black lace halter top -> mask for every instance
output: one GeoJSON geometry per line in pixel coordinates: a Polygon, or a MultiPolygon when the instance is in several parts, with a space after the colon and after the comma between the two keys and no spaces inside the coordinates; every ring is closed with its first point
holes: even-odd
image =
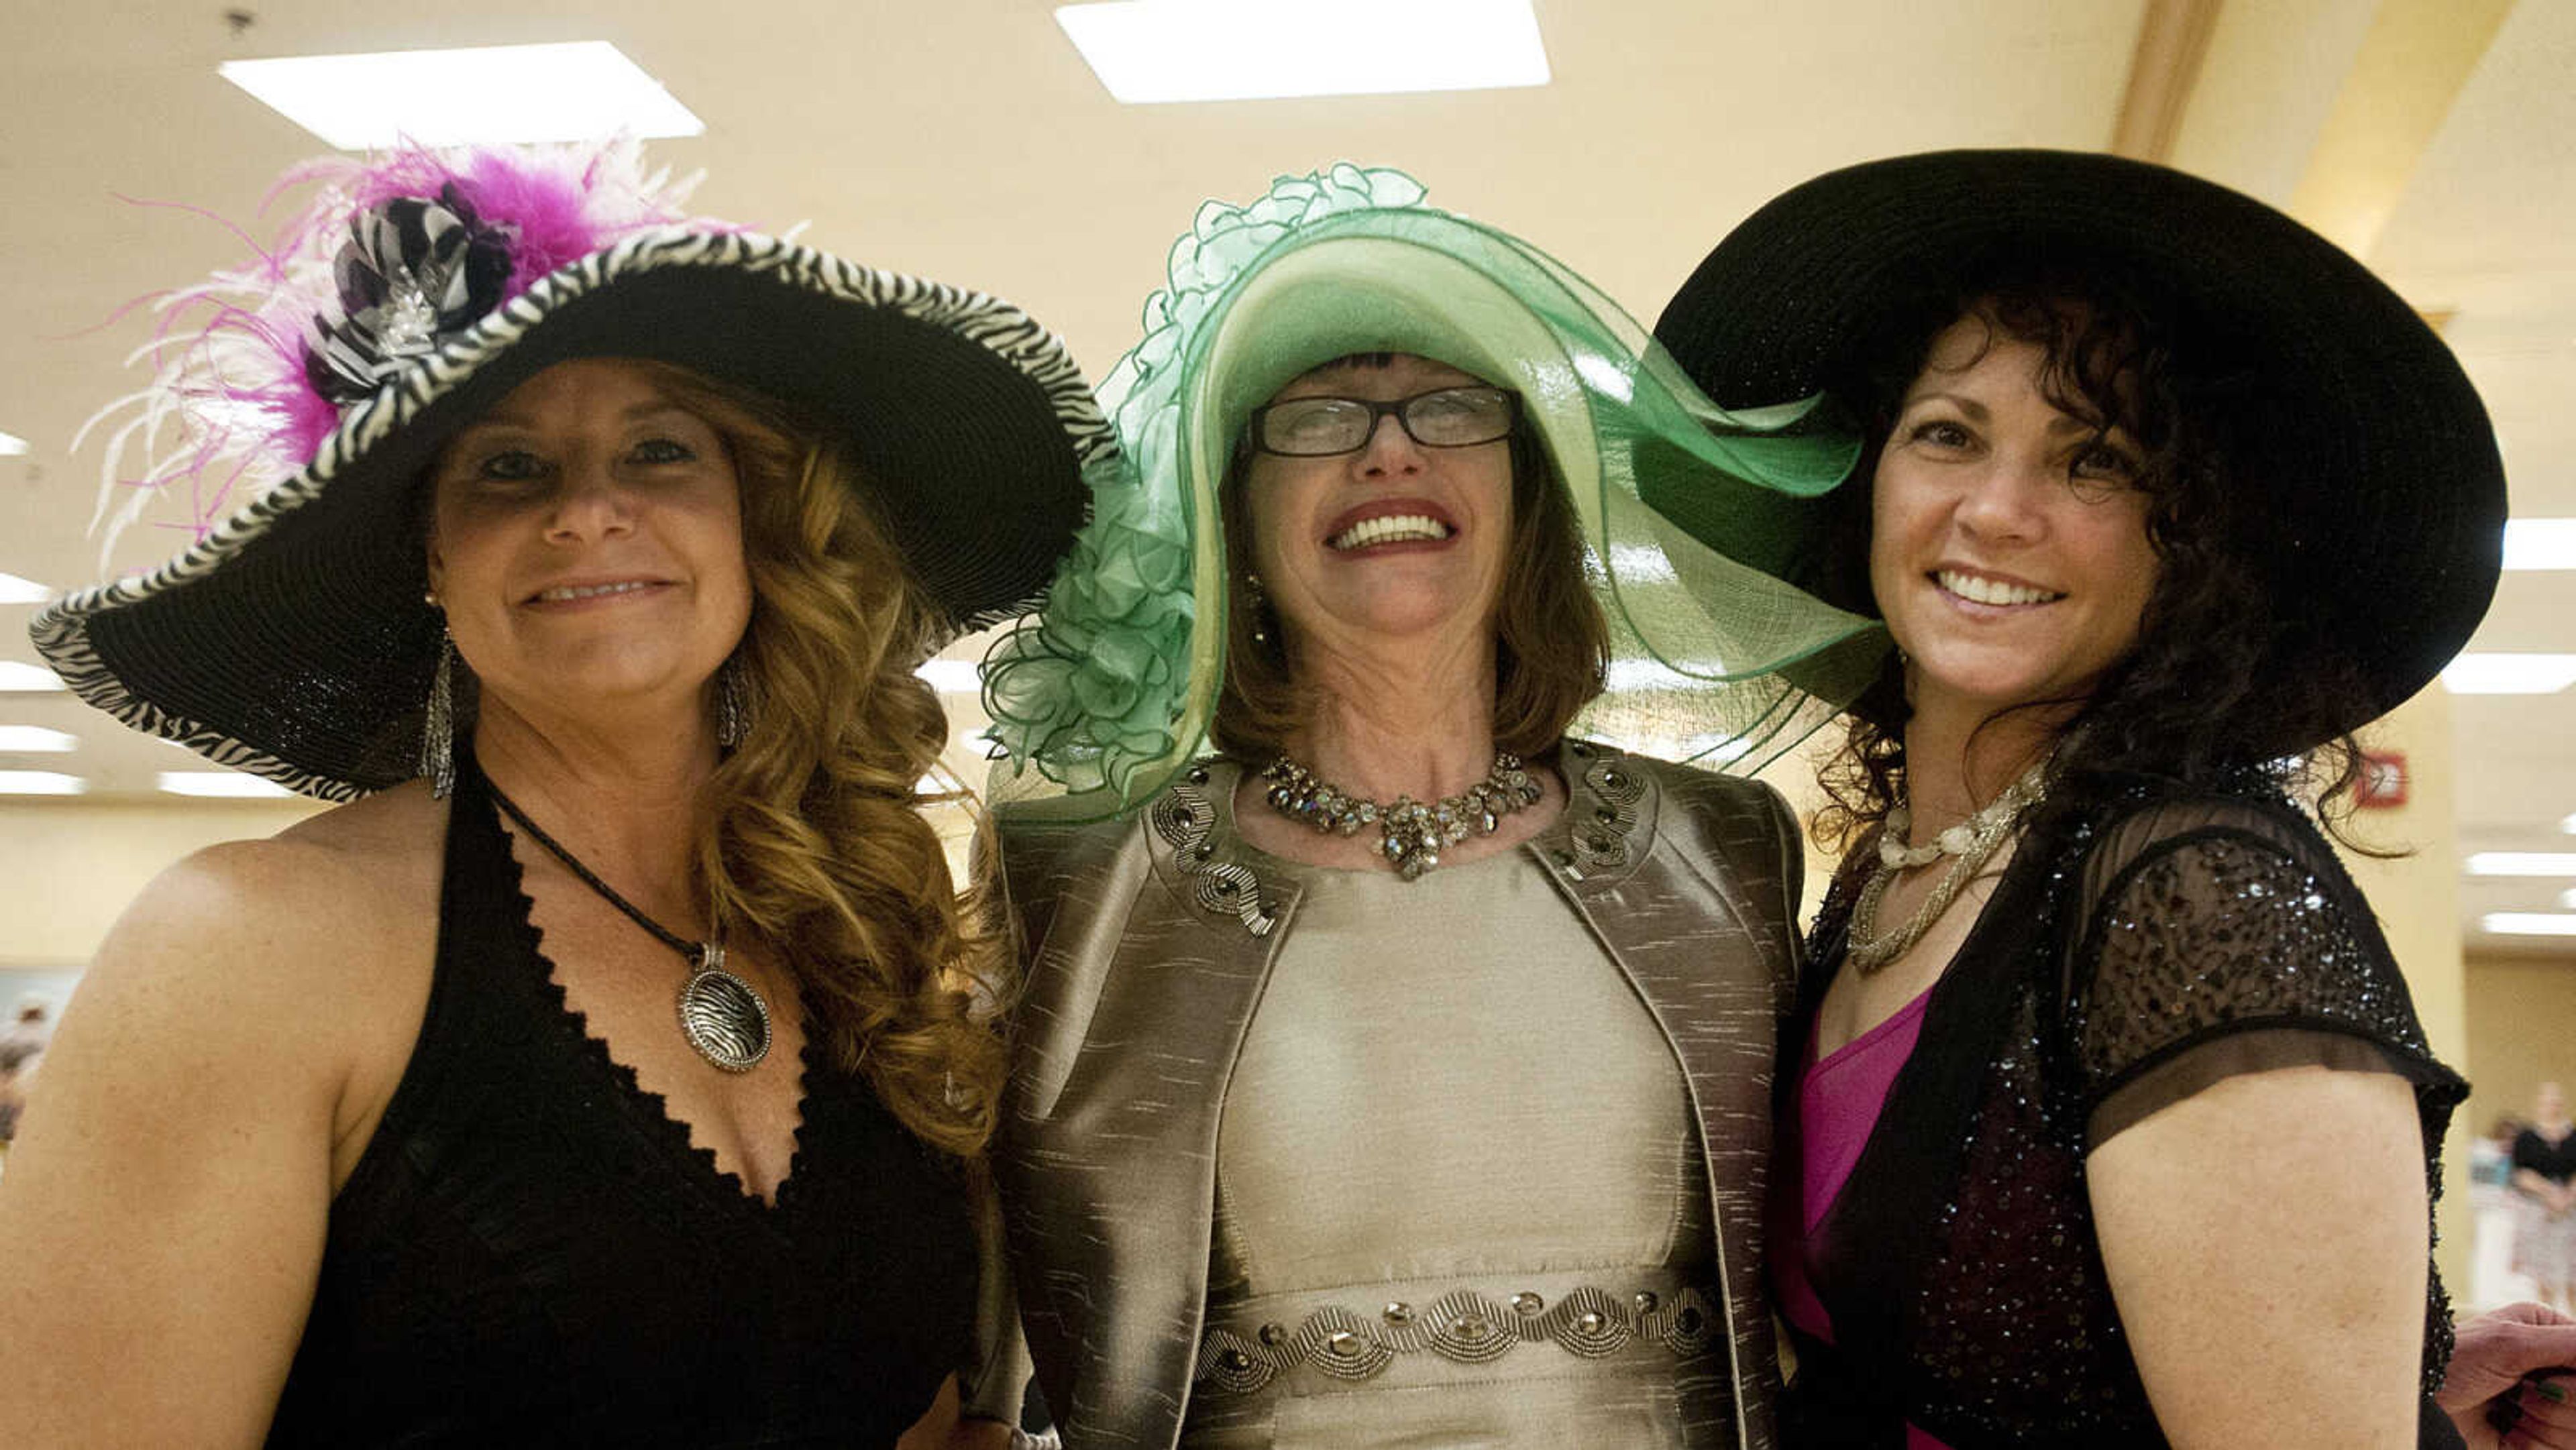
{"type": "Polygon", "coordinates": [[[699,1446],[886,1445],[927,1409],[939,1384],[966,1355],[977,1269],[962,1177],[893,1121],[861,1078],[834,1069],[818,1045],[805,1052],[803,1116],[791,1172],[770,1205],[746,1193],[570,1011],[550,973],[513,858],[479,773],[462,761],[447,843],[434,982],[412,1057],[370,1145],[334,1201],[314,1302],[273,1422],[271,1445],[658,1444],[699,1446]]]}

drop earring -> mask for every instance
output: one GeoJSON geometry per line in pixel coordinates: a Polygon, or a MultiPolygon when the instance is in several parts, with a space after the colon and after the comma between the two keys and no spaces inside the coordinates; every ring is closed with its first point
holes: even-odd
{"type": "Polygon", "coordinates": [[[442,623],[438,660],[426,707],[419,754],[419,774],[428,780],[434,798],[443,800],[452,795],[455,787],[453,674],[457,656],[450,633],[442,623]]]}
{"type": "Polygon", "coordinates": [[[745,669],[738,653],[727,658],[715,678],[715,727],[718,744],[727,751],[739,747],[747,737],[751,726],[752,710],[745,669]]]}
{"type": "Polygon", "coordinates": [[[1267,645],[1271,639],[1268,626],[1269,605],[1263,585],[1257,574],[1247,572],[1244,576],[1247,609],[1251,617],[1250,637],[1256,645],[1267,645]]]}

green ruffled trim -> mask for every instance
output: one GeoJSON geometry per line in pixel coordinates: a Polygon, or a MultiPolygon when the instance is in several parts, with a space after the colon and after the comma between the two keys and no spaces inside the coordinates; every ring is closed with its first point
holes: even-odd
{"type": "Polygon", "coordinates": [[[1239,426],[1242,409],[1334,351],[1417,351],[1519,390],[1573,497],[1613,635],[1610,687],[1586,714],[1587,730],[1684,759],[1714,751],[1743,769],[1790,745],[1867,682],[1886,643],[1881,628],[1794,588],[1822,534],[1816,502],[1846,478],[1860,443],[1814,416],[1815,398],[1768,409],[1718,409],[1626,312],[1559,263],[1508,234],[1424,205],[1424,188],[1401,172],[1347,166],[1278,181],[1246,207],[1208,202],[1168,258],[1168,286],[1146,302],[1144,338],[1110,370],[1098,393],[1123,447],[1091,474],[1094,514],[1062,566],[1042,615],[1003,637],[983,665],[992,737],[1011,759],[991,780],[996,800],[1028,799],[1053,782],[1077,816],[1123,813],[1149,797],[1200,747],[1223,667],[1224,581],[1211,499],[1231,443],[1194,432],[1239,426]],[[1352,247],[1342,260],[1302,275],[1298,253],[1323,245],[1352,247]]]}
{"type": "Polygon", "coordinates": [[[1093,467],[1093,517],[1060,567],[1041,617],[1008,633],[988,653],[982,669],[992,738],[1013,758],[1076,794],[1106,789],[1124,806],[1161,785],[1136,779],[1136,772],[1181,753],[1175,729],[1187,705],[1192,624],[1192,522],[1184,490],[1160,481],[1178,479],[1177,424],[1190,344],[1229,287],[1260,257],[1302,227],[1347,211],[1418,207],[1427,189],[1403,172],[1342,164],[1320,173],[1276,178],[1267,194],[1242,207],[1209,200],[1168,255],[1168,286],[1147,299],[1142,340],[1114,365],[1095,393],[1120,435],[1122,456],[1093,467]]]}
{"type": "Polygon", "coordinates": [[[1196,609],[1191,589],[1192,541],[1177,492],[1148,490],[1114,455],[1092,464],[1093,513],[1058,572],[1043,614],[1024,622],[997,641],[982,665],[991,734],[1017,762],[1035,762],[1047,777],[1077,794],[1107,788],[1125,802],[1137,768],[1174,753],[1174,728],[1188,689],[1187,661],[1196,609]]]}

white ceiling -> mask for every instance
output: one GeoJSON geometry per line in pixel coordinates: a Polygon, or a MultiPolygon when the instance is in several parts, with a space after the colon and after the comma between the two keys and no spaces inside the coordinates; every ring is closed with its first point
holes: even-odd
{"type": "MultiPolygon", "coordinates": [[[[1649,319],[1715,238],[1770,195],[1818,171],[1872,156],[1958,145],[2107,146],[2148,5],[2134,0],[1539,0],[1555,81],[1542,89],[1397,97],[1123,108],[1106,97],[1038,0],[772,0],[733,6],[663,0],[595,7],[479,0],[415,7],[253,0],[237,34],[219,4],[10,2],[0,70],[0,192],[8,219],[0,291],[0,429],[30,440],[29,456],[0,459],[0,569],[64,588],[98,577],[98,547],[85,533],[99,460],[65,453],[81,420],[135,380],[119,364],[147,327],[120,307],[240,258],[239,241],[208,216],[119,198],[185,204],[259,232],[264,187],[321,144],[216,77],[221,60],[262,56],[599,38],[615,41],[707,121],[707,136],[654,146],[658,161],[706,173],[700,208],[772,231],[806,222],[806,239],[842,254],[1011,296],[1066,336],[1095,379],[1127,345],[1170,242],[1205,197],[1245,198],[1274,175],[1347,159],[1402,166],[1430,184],[1433,200],[1531,237],[1649,319]]],[[[2457,310],[2446,332],[2487,394],[2504,438],[2518,513],[2576,515],[2576,220],[2576,5],[2521,0],[2420,162],[2369,258],[2421,307],[2457,310]]],[[[2284,203],[2374,8],[2369,0],[2234,0],[2176,157],[2284,203]]],[[[2458,702],[2460,846],[2576,846],[2557,826],[2576,806],[2576,774],[2563,748],[2576,697],[2458,702]]],[[[106,793],[137,792],[190,756],[118,731],[67,699],[0,695],[0,722],[52,725],[81,735],[75,755],[0,759],[0,766],[75,769],[106,793]]],[[[2576,651],[2576,574],[2510,576],[2480,646],[2576,651]]],[[[2467,888],[2466,909],[2548,909],[2568,883],[2467,888]]],[[[28,658],[22,608],[0,606],[0,658],[28,658]]],[[[133,532],[110,566],[146,563],[180,541],[133,532]]]]}

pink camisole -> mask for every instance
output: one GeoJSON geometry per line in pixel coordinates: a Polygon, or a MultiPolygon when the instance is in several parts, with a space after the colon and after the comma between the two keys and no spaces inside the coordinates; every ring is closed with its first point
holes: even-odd
{"type": "MultiPolygon", "coordinates": [[[[1797,1098],[1800,1145],[1800,1213],[1773,1252],[1773,1278],[1783,1314],[1800,1329],[1827,1343],[1834,1343],[1830,1315],[1813,1289],[1809,1243],[1854,1169],[1884,1107],[1893,1082],[1915,1048],[1931,993],[1927,989],[1885,1020],[1819,1060],[1811,1028],[1797,1098]]],[[[1950,1450],[1942,1442],[1909,1423],[1906,1450],[1950,1450]]]]}

